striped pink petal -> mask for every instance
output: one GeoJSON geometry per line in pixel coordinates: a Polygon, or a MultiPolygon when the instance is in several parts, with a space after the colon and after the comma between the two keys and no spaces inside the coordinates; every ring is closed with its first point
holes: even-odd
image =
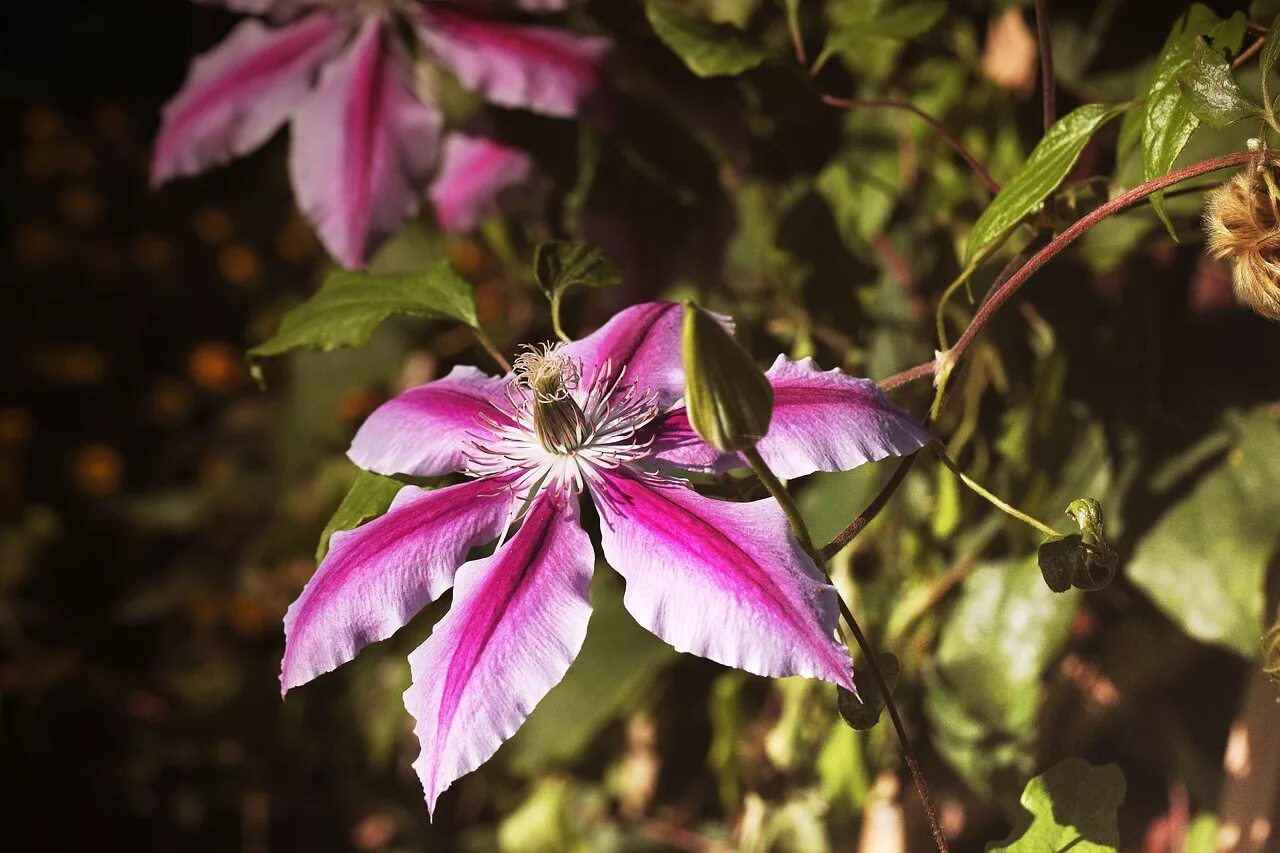
{"type": "Polygon", "coordinates": [[[472,230],[486,217],[496,213],[500,197],[508,190],[528,183],[533,173],[533,161],[524,152],[486,138],[458,133],[451,133],[445,137],[441,165],[429,191],[438,222],[443,230],[453,232],[472,230]]]}
{"type": "MultiPolygon", "coordinates": [[[[775,404],[769,431],[756,447],[775,474],[785,479],[803,476],[818,471],[843,471],[892,456],[910,455],[933,440],[927,429],[889,399],[873,380],[851,377],[837,369],[821,372],[809,357],[795,363],[780,355],[766,374],[774,390],[775,404]]],[[[719,472],[746,465],[736,453],[723,454],[706,444],[694,432],[683,407],[677,407],[655,420],[650,429],[653,440],[651,461],[662,467],[719,472]]]]}
{"type": "Polygon", "coordinates": [[[161,128],[154,147],[151,175],[153,186],[179,176],[194,174],[255,150],[279,129],[310,92],[321,64],[335,52],[346,29],[338,17],[318,12],[292,25],[274,28],[255,20],[247,20],[236,26],[222,43],[194,60],[183,88],[163,109],[161,128]]]}
{"type": "Polygon", "coordinates": [[[582,387],[589,387],[608,361],[614,377],[625,368],[624,384],[634,384],[655,393],[659,406],[670,406],[684,395],[684,377],[681,354],[681,332],[683,309],[680,304],[671,302],[648,302],[629,307],[618,313],[599,329],[584,338],[566,344],[562,351],[564,355],[580,362],[583,368],[582,387]]]}
{"type": "Polygon", "coordinates": [[[600,81],[598,66],[610,46],[607,39],[569,33],[558,28],[493,22],[436,6],[424,7],[419,17],[419,36],[439,61],[450,69],[466,87],[481,93],[491,103],[558,116],[572,116],[597,89],[600,81]]]}
{"type": "Polygon", "coordinates": [[[294,118],[290,165],[295,194],[331,254],[347,267],[363,266],[372,252],[418,211],[434,163],[442,119],[438,111],[424,103],[415,92],[410,62],[385,21],[373,17],[364,24],[350,49],[326,68],[315,94],[299,108],[294,118]]]}
{"type": "Polygon", "coordinates": [[[536,705],[562,677],[582,646],[590,613],[588,587],[595,556],[589,539],[579,526],[576,500],[546,491],[537,498],[520,530],[492,557],[466,564],[459,570],[452,609],[436,626],[430,638],[410,656],[412,685],[404,696],[405,705],[416,720],[415,733],[422,746],[415,765],[432,813],[439,796],[453,781],[482,764],[519,728],[536,705]]]}
{"type": "Polygon", "coordinates": [[[431,492],[408,485],[399,492],[388,513],[353,530],[333,534],[328,553],[297,600],[289,608],[284,620],[286,642],[280,678],[283,693],[351,660],[365,645],[387,638],[452,585],[454,573],[471,548],[496,538],[511,516],[515,500],[502,480],[479,479],[431,492]]]}
{"type": "Polygon", "coordinates": [[[349,458],[362,468],[382,474],[402,474],[427,477],[464,470],[469,443],[475,432],[484,425],[476,419],[485,417],[500,421],[506,420],[496,406],[505,399],[504,391],[510,379],[489,376],[474,367],[458,365],[444,378],[413,388],[386,402],[373,412],[356,433],[348,452],[349,458]]]}
{"type": "Polygon", "coordinates": [[[835,593],[797,543],[778,504],[773,499],[734,504],[700,496],[682,481],[640,474],[621,467],[593,482],[591,487],[601,518],[602,547],[607,561],[626,578],[625,606],[638,622],[677,649],[767,677],[801,675],[827,680],[852,689],[852,668],[848,652],[833,638],[838,614],[835,593]]]}

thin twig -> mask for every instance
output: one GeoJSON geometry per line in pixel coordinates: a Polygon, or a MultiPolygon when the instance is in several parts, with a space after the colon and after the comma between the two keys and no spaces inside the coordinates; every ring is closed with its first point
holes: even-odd
{"type": "Polygon", "coordinates": [[[492,340],[480,327],[473,327],[472,330],[477,340],[503,370],[507,373],[512,372],[512,365],[496,346],[492,340]]]}
{"type": "MultiPolygon", "coordinates": [[[[836,589],[836,595],[842,616],[854,636],[880,691],[902,749],[904,757],[929,822],[932,836],[939,853],[948,853],[949,847],[939,821],[926,780],[916,758],[888,684],[880,668],[876,654],[842,595],[836,589]]],[[[758,478],[783,509],[802,549],[806,551],[830,582],[830,577],[823,552],[815,547],[803,517],[787,489],[767,465],[754,446],[742,451],[742,455],[758,478]]]]}
{"type": "Polygon", "coordinates": [[[1000,187],[980,161],[968,150],[954,133],[937,119],[909,102],[895,99],[847,99],[825,94],[821,96],[823,102],[831,106],[844,109],[881,108],[897,109],[912,113],[927,123],[939,133],[956,152],[963,158],[973,171],[993,193],[999,193],[1000,187]]]}
{"type": "Polygon", "coordinates": [[[1260,51],[1266,42],[1266,35],[1260,37],[1245,50],[1234,59],[1231,64],[1232,69],[1238,69],[1246,62],[1260,51]]]}
{"type": "Polygon", "coordinates": [[[822,557],[827,560],[834,556],[862,532],[879,513],[888,502],[915,462],[916,456],[912,455],[903,458],[888,481],[868,506],[843,530],[821,550],[822,557]]]}
{"type": "Polygon", "coordinates": [[[1036,19],[1040,58],[1043,106],[1043,123],[1046,131],[1056,120],[1056,86],[1050,32],[1047,0],[1035,0],[1036,19]]]}
{"type": "Polygon", "coordinates": [[[1057,536],[1058,532],[1048,525],[1011,505],[1000,498],[967,475],[949,456],[940,443],[935,441],[931,447],[943,463],[954,474],[968,487],[998,509],[1049,536],[1057,536]]]}

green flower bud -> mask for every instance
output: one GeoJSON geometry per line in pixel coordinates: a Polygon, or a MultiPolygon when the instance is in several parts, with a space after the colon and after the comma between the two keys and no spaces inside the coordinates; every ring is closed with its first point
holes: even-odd
{"type": "Polygon", "coordinates": [[[690,300],[685,300],[682,341],[686,404],[690,423],[697,434],[714,447],[723,451],[743,450],[754,446],[767,432],[772,414],[774,399],[772,387],[755,362],[714,317],[690,300]]]}

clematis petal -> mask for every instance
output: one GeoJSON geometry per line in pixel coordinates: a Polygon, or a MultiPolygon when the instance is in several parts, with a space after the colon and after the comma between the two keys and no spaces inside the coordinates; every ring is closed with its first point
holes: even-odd
{"type": "Polygon", "coordinates": [[[445,137],[440,169],[429,191],[441,229],[454,232],[472,230],[486,215],[491,215],[504,191],[527,183],[533,175],[533,160],[522,151],[486,138],[458,133],[452,133],[445,137]]]}
{"type": "Polygon", "coordinates": [[[890,400],[873,380],[851,377],[837,369],[821,372],[810,357],[794,363],[780,355],[766,374],[775,392],[775,409],[768,433],[758,445],[760,454],[778,476],[789,479],[817,471],[845,471],[871,461],[914,453],[933,439],[928,430],[890,400]]]}
{"type": "MultiPolygon", "coordinates": [[[[684,392],[684,378],[681,356],[682,305],[671,302],[649,302],[629,307],[618,313],[599,329],[584,338],[566,344],[562,351],[564,355],[580,362],[582,367],[582,388],[589,388],[601,371],[606,362],[610,362],[613,377],[625,369],[623,384],[634,384],[655,394],[657,404],[662,407],[670,406],[680,399],[684,392]]],[[[731,325],[726,318],[721,318],[727,326],[731,325]]]]}
{"type": "Polygon", "coordinates": [[[773,499],[737,504],[700,496],[681,481],[645,475],[621,467],[593,481],[591,487],[601,518],[602,545],[606,560],[626,578],[625,606],[639,623],[680,651],[689,652],[760,675],[777,676],[803,675],[827,680],[852,689],[852,668],[848,653],[833,637],[837,616],[836,594],[798,545],[778,504],[773,499]]]}
{"type": "Polygon", "coordinates": [[[287,18],[307,8],[320,7],[337,7],[343,0],[196,0],[201,4],[222,6],[238,12],[265,16],[277,20],[287,18]]]}
{"type": "MultiPolygon", "coordinates": [[[[776,475],[788,479],[820,471],[845,471],[871,461],[914,453],[933,439],[928,430],[890,400],[872,380],[851,377],[838,370],[820,371],[809,358],[794,362],[780,356],[766,374],[774,390],[775,406],[768,433],[756,447],[776,475]]],[[[746,465],[737,453],[721,453],[700,439],[693,430],[683,407],[677,407],[656,418],[641,439],[652,437],[652,453],[648,461],[665,468],[719,472],[746,465]]]]}
{"type": "Polygon", "coordinates": [[[427,477],[464,469],[468,443],[483,425],[477,420],[481,415],[502,423],[506,418],[497,406],[505,397],[504,391],[510,379],[489,376],[474,367],[458,365],[446,377],[408,390],[378,407],[366,420],[357,432],[348,451],[349,458],[361,468],[381,474],[402,474],[427,477]]]}
{"type": "Polygon", "coordinates": [[[610,44],[606,38],[569,33],[558,28],[494,22],[434,6],[423,8],[418,17],[420,37],[440,62],[449,68],[467,88],[480,92],[488,101],[502,106],[522,108],[554,116],[573,116],[599,86],[599,64],[610,44]]]}
{"type": "Polygon", "coordinates": [[[383,240],[394,233],[418,210],[434,163],[442,119],[438,111],[424,103],[415,92],[410,62],[384,21],[371,17],[347,51],[325,69],[315,94],[300,106],[294,118],[290,164],[293,185],[300,204],[314,224],[331,255],[348,267],[360,266],[383,240]]]}
{"type": "Polygon", "coordinates": [[[328,553],[297,600],[289,608],[284,620],[286,643],[280,678],[283,693],[351,660],[365,645],[387,638],[452,585],[454,573],[472,547],[496,538],[510,518],[516,501],[502,480],[480,479],[433,491],[407,486],[400,491],[386,514],[353,530],[333,534],[328,553]]]}
{"type": "Polygon", "coordinates": [[[345,29],[338,17],[318,12],[288,26],[272,28],[256,20],[246,20],[235,27],[223,42],[194,60],[182,89],[163,109],[161,128],[155,143],[151,171],[153,186],[179,176],[194,174],[247,153],[261,145],[280,128],[312,88],[320,65],[335,52],[345,29]]]}
{"type": "Polygon", "coordinates": [[[521,528],[493,557],[466,564],[459,570],[452,609],[436,626],[430,638],[410,656],[412,685],[404,695],[405,705],[416,720],[415,732],[423,748],[414,766],[422,782],[429,808],[434,811],[436,799],[453,781],[486,761],[520,726],[540,700],[559,682],[582,646],[590,613],[588,588],[595,555],[589,539],[578,524],[577,501],[549,490],[537,498],[521,528]]]}

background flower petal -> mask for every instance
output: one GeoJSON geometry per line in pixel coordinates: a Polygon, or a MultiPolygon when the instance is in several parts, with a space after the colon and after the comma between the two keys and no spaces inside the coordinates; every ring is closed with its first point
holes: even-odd
{"type": "Polygon", "coordinates": [[[422,782],[429,808],[433,811],[438,797],[453,781],[482,764],[514,733],[549,690],[559,682],[582,646],[590,613],[588,588],[595,555],[589,539],[578,523],[577,501],[546,491],[536,501],[521,528],[493,557],[465,564],[459,571],[451,611],[437,624],[430,638],[410,656],[413,683],[403,700],[416,721],[415,732],[423,748],[414,765],[422,782]]]}
{"type": "Polygon", "coordinates": [[[286,644],[280,678],[283,693],[351,660],[365,645],[387,638],[452,585],[454,573],[471,548],[497,537],[510,517],[514,499],[501,480],[480,479],[433,491],[407,486],[401,490],[386,514],[353,530],[334,533],[328,553],[297,600],[289,608],[284,620],[286,644]]]}
{"type": "Polygon", "coordinates": [[[241,13],[261,15],[276,19],[286,18],[308,8],[323,7],[338,7],[343,0],[196,0],[205,5],[222,6],[241,13]]]}
{"type": "Polygon", "coordinates": [[[476,421],[481,414],[501,422],[503,417],[494,404],[504,401],[507,378],[489,376],[471,366],[456,366],[446,377],[408,390],[378,407],[365,421],[357,432],[348,451],[349,458],[363,469],[382,474],[405,474],[415,476],[436,476],[464,469],[468,443],[477,429],[484,430],[476,421]]]}
{"type": "Polygon", "coordinates": [[[164,106],[160,131],[155,142],[151,171],[153,186],[175,177],[193,174],[223,163],[256,149],[275,133],[311,91],[319,67],[336,49],[345,29],[337,17],[319,12],[293,24],[275,28],[253,19],[239,23],[221,43],[194,60],[182,89],[164,106]]]}
{"type": "Polygon", "coordinates": [[[606,560],[626,578],[625,605],[639,623],[680,651],[688,652],[757,674],[769,676],[805,675],[852,687],[852,668],[848,653],[833,637],[837,616],[836,595],[798,545],[779,506],[772,499],[736,504],[702,497],[680,480],[647,476],[620,469],[591,483],[601,517],[602,545],[606,560]]]}
{"type": "Polygon", "coordinates": [[[434,206],[438,223],[445,231],[464,231],[472,229],[485,217],[495,212],[499,198],[504,191],[528,183],[535,169],[532,159],[521,150],[498,143],[488,138],[453,132],[445,137],[440,167],[429,191],[429,196],[434,206]]]}
{"type": "Polygon", "coordinates": [[[437,109],[424,103],[415,92],[410,62],[384,22],[370,18],[346,53],[326,67],[315,94],[297,110],[292,128],[290,168],[296,196],[331,254],[347,267],[361,266],[382,241],[398,231],[419,208],[435,160],[442,119],[437,109]]]}
{"type": "Polygon", "coordinates": [[[558,116],[573,116],[599,85],[599,63],[611,44],[606,38],[569,33],[558,28],[504,23],[489,21],[437,7],[426,7],[419,16],[421,38],[442,64],[448,67],[466,87],[479,92],[491,103],[558,116]]]}

